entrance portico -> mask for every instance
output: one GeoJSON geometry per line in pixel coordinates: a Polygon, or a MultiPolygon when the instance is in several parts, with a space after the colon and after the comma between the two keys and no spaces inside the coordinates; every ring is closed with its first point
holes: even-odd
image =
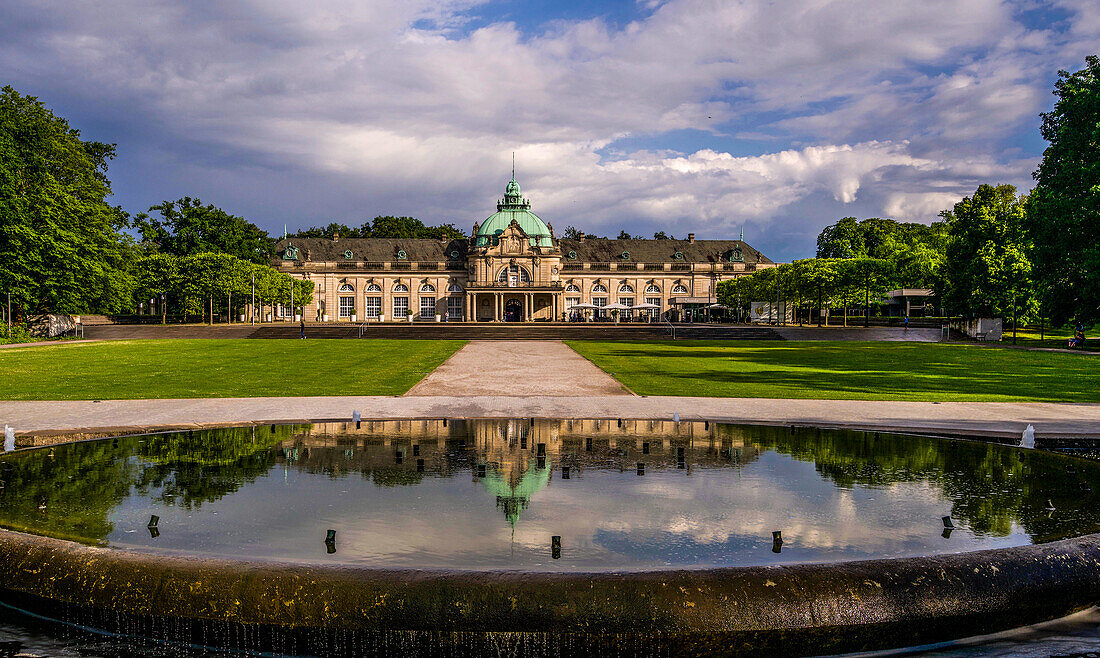
{"type": "Polygon", "coordinates": [[[485,322],[525,322],[541,320],[551,320],[557,317],[558,307],[556,292],[561,292],[550,286],[544,286],[542,290],[534,291],[517,291],[512,289],[502,290],[490,288],[469,290],[467,294],[467,307],[466,321],[485,322]]]}

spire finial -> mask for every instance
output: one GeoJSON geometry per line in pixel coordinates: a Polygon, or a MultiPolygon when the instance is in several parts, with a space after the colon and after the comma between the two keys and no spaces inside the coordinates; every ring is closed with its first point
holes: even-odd
{"type": "Polygon", "coordinates": [[[740,241],[743,242],[744,242],[744,225],[742,225],[740,232],[740,241]]]}
{"type": "Polygon", "coordinates": [[[515,154],[513,150],[512,155],[512,179],[514,182],[515,178],[515,154]]]}

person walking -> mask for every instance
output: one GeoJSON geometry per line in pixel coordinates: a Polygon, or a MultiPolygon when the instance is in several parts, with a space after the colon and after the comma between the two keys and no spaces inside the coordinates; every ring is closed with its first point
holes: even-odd
{"type": "Polygon", "coordinates": [[[305,339],[305,330],[304,319],[300,321],[300,337],[301,339],[305,339]]]}
{"type": "Polygon", "coordinates": [[[908,316],[905,316],[904,321],[904,331],[907,331],[909,327],[909,320],[908,316]]]}

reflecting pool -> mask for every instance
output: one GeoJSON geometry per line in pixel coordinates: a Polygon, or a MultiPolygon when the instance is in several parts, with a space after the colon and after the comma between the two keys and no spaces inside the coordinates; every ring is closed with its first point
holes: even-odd
{"type": "Polygon", "coordinates": [[[388,421],[238,428],[125,437],[61,445],[0,456],[0,527],[123,549],[247,559],[428,569],[575,571],[638,570],[839,561],[966,551],[1055,540],[1100,530],[1100,462],[993,444],[858,432],[652,421],[526,420],[388,421]],[[335,542],[325,543],[327,531],[335,530],[335,542]],[[782,544],[773,542],[773,531],[782,532],[782,544]]]}

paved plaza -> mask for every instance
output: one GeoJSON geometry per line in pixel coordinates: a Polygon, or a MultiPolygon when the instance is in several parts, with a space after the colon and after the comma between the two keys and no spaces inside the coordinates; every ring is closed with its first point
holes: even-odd
{"type": "Polygon", "coordinates": [[[411,389],[407,396],[603,396],[630,395],[620,383],[560,341],[471,341],[411,389]]]}

